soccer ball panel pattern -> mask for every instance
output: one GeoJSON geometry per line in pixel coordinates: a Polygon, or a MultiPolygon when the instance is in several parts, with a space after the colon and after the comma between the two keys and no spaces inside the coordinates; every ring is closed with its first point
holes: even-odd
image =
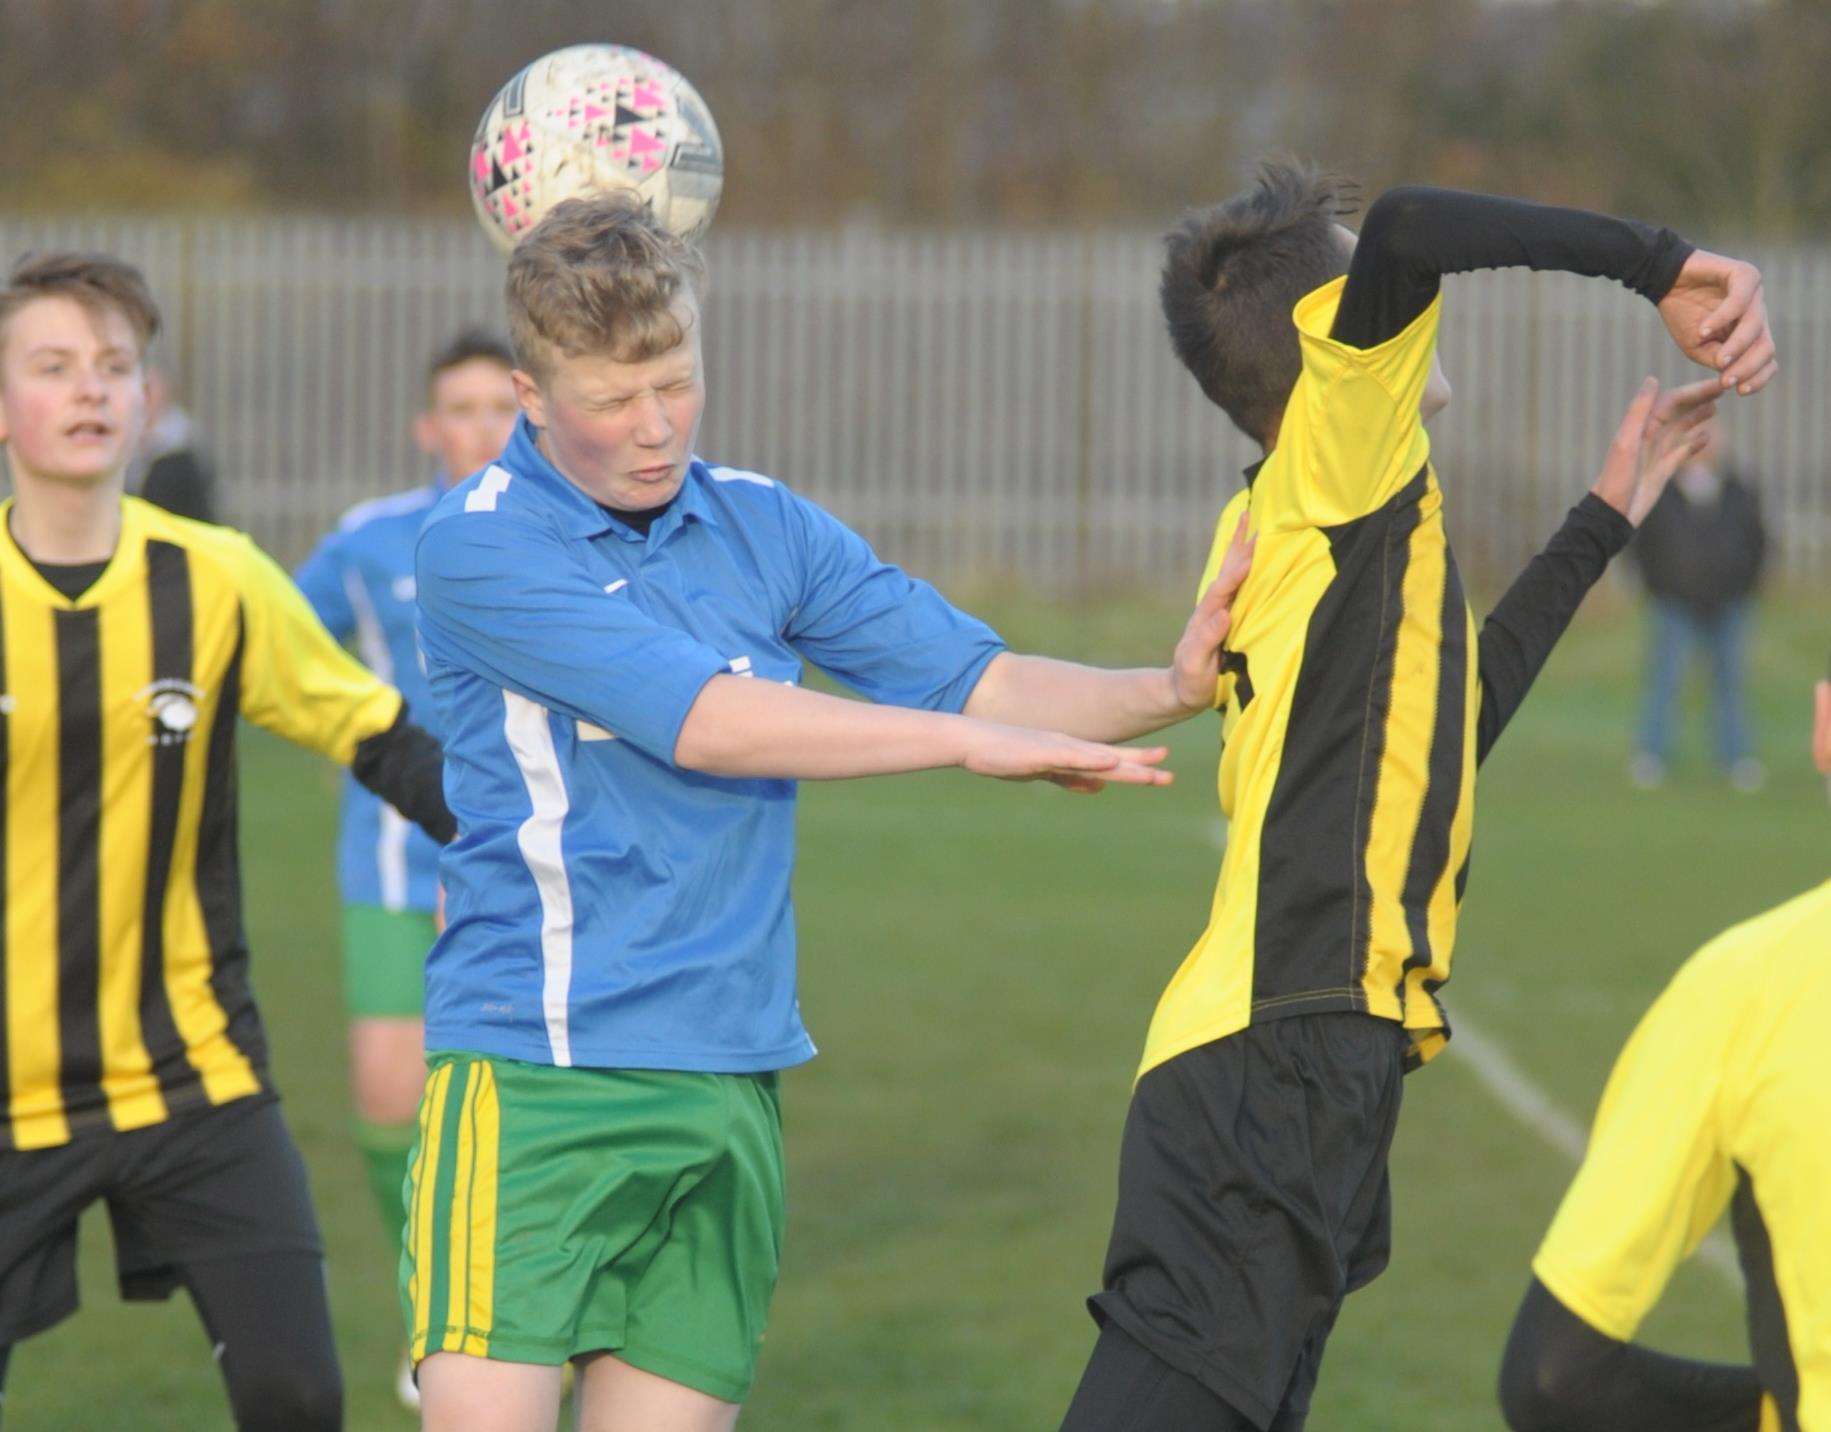
{"type": "Polygon", "coordinates": [[[473,205],[486,234],[505,253],[562,199],[622,189],[637,194],[667,229],[694,240],[708,227],[722,190],[723,150],[711,113],[691,84],[673,68],[644,52],[624,46],[595,44],[566,47],[536,60],[509,80],[486,108],[472,144],[468,178],[473,205]]]}

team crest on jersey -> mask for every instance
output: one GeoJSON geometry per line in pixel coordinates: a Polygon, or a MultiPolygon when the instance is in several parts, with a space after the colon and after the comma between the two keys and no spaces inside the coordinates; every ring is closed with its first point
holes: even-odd
{"type": "Polygon", "coordinates": [[[152,683],[136,694],[136,699],[146,703],[152,722],[147,744],[163,746],[182,744],[188,741],[197,722],[204,691],[193,683],[179,678],[163,678],[152,683]]]}

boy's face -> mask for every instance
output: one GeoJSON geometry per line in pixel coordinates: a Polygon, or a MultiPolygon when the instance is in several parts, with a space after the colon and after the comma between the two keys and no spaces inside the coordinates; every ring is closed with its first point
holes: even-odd
{"type": "Polygon", "coordinates": [[[666,504],[680,490],[693,449],[705,398],[698,309],[692,297],[681,297],[674,308],[686,336],[672,349],[652,359],[630,362],[600,356],[556,357],[552,370],[541,383],[520,369],[513,374],[517,398],[532,423],[542,430],[548,459],[601,504],[637,512],[666,504]]]}
{"type": "MultiPolygon", "coordinates": [[[[1433,348],[1431,365],[1419,406],[1422,421],[1427,424],[1448,405],[1453,394],[1442,365],[1440,349],[1433,348]]],[[[1336,228],[1350,260],[1358,238],[1354,231],[1338,224],[1336,228]]]]}
{"type": "Polygon", "coordinates": [[[461,480],[499,457],[509,441],[519,408],[509,368],[494,359],[479,356],[440,371],[432,380],[427,409],[414,419],[414,436],[419,448],[438,463],[447,481],[461,480]]]}
{"type": "Polygon", "coordinates": [[[146,387],[138,338],[124,314],[109,306],[91,310],[69,297],[55,294],[32,300],[14,312],[0,341],[0,437],[16,470],[44,479],[91,486],[118,478],[139,438],[145,419],[146,387]]]}

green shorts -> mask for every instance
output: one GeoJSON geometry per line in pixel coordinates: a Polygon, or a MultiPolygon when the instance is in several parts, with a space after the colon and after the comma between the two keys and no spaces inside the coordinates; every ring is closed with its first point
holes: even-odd
{"type": "Polygon", "coordinates": [[[424,1013],[424,964],[437,935],[433,914],[416,910],[390,910],[374,904],[346,903],[343,907],[344,987],[347,1011],[351,1017],[419,1017],[424,1013]]]}
{"type": "Polygon", "coordinates": [[[607,1350],[638,1367],[730,1402],[742,1402],[750,1389],[777,1276],[784,1223],[784,1182],[777,1076],[552,1067],[465,1053],[433,1054],[406,1188],[408,1225],[400,1268],[413,1362],[440,1350],[508,1361],[557,1364],[587,1352],[607,1350]]]}

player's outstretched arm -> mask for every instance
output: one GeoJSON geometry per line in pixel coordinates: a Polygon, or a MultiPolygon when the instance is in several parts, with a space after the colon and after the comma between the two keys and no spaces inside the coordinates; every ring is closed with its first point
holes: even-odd
{"type": "Polygon", "coordinates": [[[1167,667],[1125,670],[1102,669],[1038,656],[1003,653],[988,665],[963,709],[968,716],[1007,724],[1058,730],[1092,741],[1127,741],[1213,708],[1223,643],[1230,628],[1234,598],[1250,571],[1254,545],[1243,514],[1216,577],[1193,610],[1167,667]]]}
{"type": "Polygon", "coordinates": [[[1590,493],[1569,515],[1545,548],[1533,558],[1486,619],[1479,636],[1478,667],[1481,700],[1477,728],[1477,761],[1483,761],[1518,708],[1587,593],[1646,516],[1680,465],[1702,446],[1698,427],[1712,415],[1720,384],[1711,378],[1660,394],[1657,382],[1649,377],[1629,405],[1590,493]]]}
{"type": "Polygon", "coordinates": [[[1753,1367],[1710,1363],[1670,1356],[1609,1337],[1583,1321],[1534,1278],[1516,1315],[1503,1359],[1498,1393],[1504,1418],[1512,1432],[1740,1432],[1756,1432],[1764,1426],[1763,1392],[1753,1367]]]}
{"type": "Polygon", "coordinates": [[[1404,186],[1384,192],[1364,216],[1331,336],[1360,348],[1372,347],[1398,334],[1435,299],[1443,275],[1489,268],[1522,267],[1615,279],[1657,305],[1669,331],[1685,355],[1720,372],[1721,386],[1748,393],[1765,386],[1777,370],[1757,269],[1753,265],[1692,247],[1671,230],[1574,209],[1423,186],[1404,186]]]}
{"type": "Polygon", "coordinates": [[[1095,793],[1107,783],[1166,785],[1172,776],[1160,767],[1167,749],[1121,747],[959,715],[853,701],[776,683],[725,675],[706,682],[681,727],[673,756],[681,767],[717,776],[789,779],[842,779],[957,766],[975,774],[1016,781],[1045,780],[1080,793],[1095,793]]]}

